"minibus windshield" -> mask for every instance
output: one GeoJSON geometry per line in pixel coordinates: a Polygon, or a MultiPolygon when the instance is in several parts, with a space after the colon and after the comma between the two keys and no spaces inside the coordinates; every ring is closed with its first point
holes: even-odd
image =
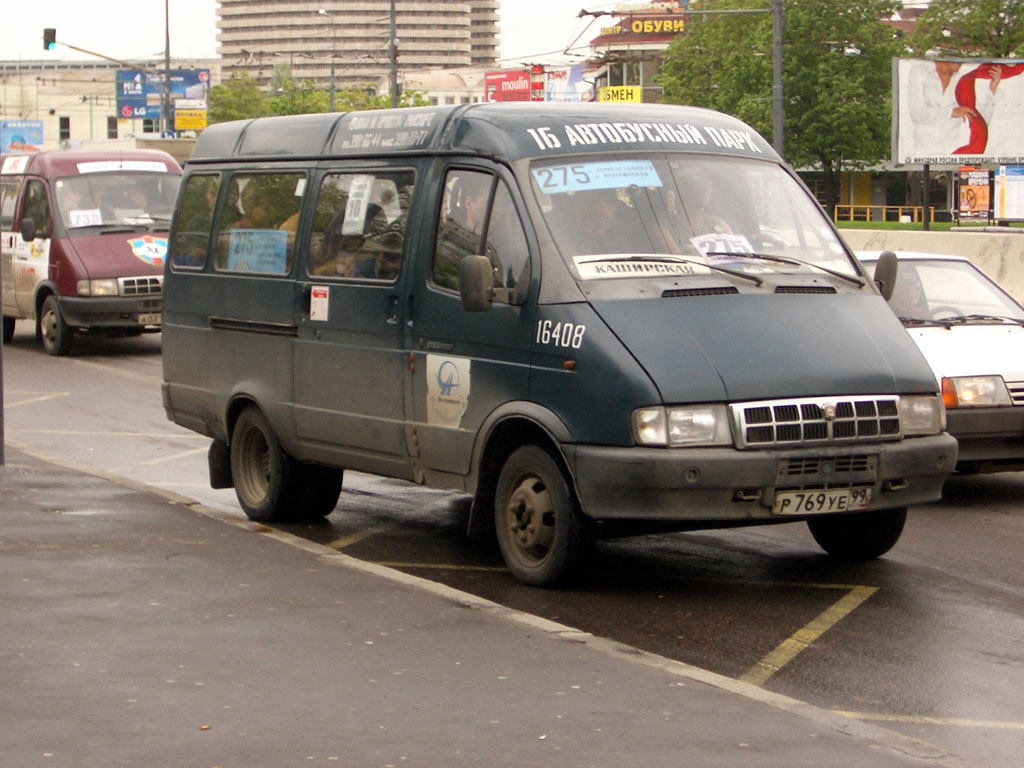
{"type": "Polygon", "coordinates": [[[819,206],[791,176],[775,163],[739,158],[656,153],[625,153],[538,161],[529,166],[532,185],[557,248],[581,280],[732,272],[755,276],[774,272],[830,274],[855,284],[864,284],[847,252],[831,228],[819,206]]]}
{"type": "Polygon", "coordinates": [[[74,229],[98,227],[144,226],[163,230],[169,226],[180,176],[168,173],[130,172],[81,174],[57,179],[54,186],[58,209],[65,228],[74,229]]]}

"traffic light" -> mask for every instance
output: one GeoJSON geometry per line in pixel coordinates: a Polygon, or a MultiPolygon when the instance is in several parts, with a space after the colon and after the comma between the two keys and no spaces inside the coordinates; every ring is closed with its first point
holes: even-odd
{"type": "Polygon", "coordinates": [[[44,28],[43,32],[44,50],[51,51],[55,49],[56,45],[56,32],[55,28],[44,28]]]}

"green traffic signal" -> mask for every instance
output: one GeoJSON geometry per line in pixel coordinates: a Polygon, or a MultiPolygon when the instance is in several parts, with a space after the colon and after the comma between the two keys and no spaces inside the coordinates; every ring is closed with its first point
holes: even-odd
{"type": "Polygon", "coordinates": [[[55,49],[56,45],[56,32],[55,28],[44,28],[43,32],[44,50],[50,51],[55,49]]]}

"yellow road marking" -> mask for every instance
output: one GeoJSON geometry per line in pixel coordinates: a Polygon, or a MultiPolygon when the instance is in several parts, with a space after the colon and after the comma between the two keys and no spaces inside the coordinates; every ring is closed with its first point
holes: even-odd
{"type": "Polygon", "coordinates": [[[334,540],[325,545],[337,552],[363,540],[386,530],[391,526],[377,526],[362,530],[334,540]]]}
{"type": "Polygon", "coordinates": [[[739,680],[759,687],[764,683],[832,627],[868,599],[877,591],[878,587],[855,586],[846,595],[784,641],[774,650],[758,662],[739,678],[739,680]]]}
{"type": "Polygon", "coordinates": [[[915,724],[970,727],[1012,730],[1024,730],[1024,723],[1003,721],[976,720],[956,718],[940,718],[934,717],[870,713],[834,710],[836,714],[854,719],[915,724]]]}
{"type": "Polygon", "coordinates": [[[498,566],[482,566],[460,565],[437,563],[438,564],[407,562],[379,562],[373,562],[376,565],[393,568],[428,569],[462,571],[503,572],[507,572],[509,568],[498,566]]]}
{"type": "MultiPolygon", "coordinates": [[[[68,397],[72,394],[69,392],[61,392],[57,393],[52,393],[44,395],[38,395],[25,400],[4,403],[4,408],[8,408],[15,407],[37,403],[64,397],[68,397]]],[[[18,394],[16,391],[14,394],[18,394]]]]}
{"type": "Polygon", "coordinates": [[[155,465],[206,452],[209,449],[206,447],[192,449],[167,456],[141,462],[134,464],[117,467],[107,470],[115,473],[131,469],[155,465]]]}

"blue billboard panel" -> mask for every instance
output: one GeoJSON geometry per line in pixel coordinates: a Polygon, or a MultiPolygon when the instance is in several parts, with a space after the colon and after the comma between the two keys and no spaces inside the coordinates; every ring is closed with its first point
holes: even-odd
{"type": "MultiPolygon", "coordinates": [[[[117,107],[119,116],[125,119],[134,118],[159,119],[161,115],[161,86],[164,75],[163,71],[119,70],[117,74],[117,107]]],[[[170,70],[170,84],[171,118],[173,119],[174,110],[173,105],[175,99],[207,99],[211,73],[206,69],[200,70],[170,70]]]]}
{"type": "Polygon", "coordinates": [[[8,153],[36,152],[42,150],[43,140],[43,121],[1,121],[0,126],[0,151],[8,153]]]}

